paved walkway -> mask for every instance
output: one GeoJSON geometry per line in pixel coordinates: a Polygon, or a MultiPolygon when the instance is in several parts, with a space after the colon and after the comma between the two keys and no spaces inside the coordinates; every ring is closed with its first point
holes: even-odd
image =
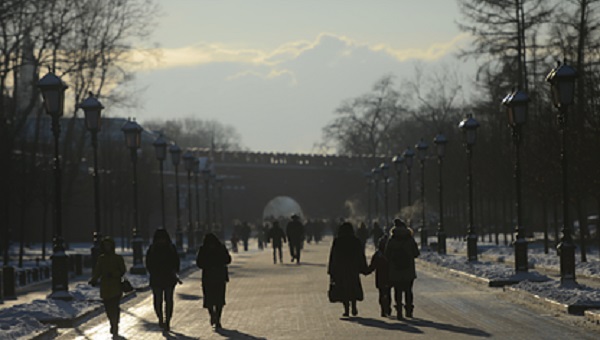
{"type": "MultiPolygon", "coordinates": [[[[485,337],[536,339],[553,333],[558,338],[569,335],[579,339],[593,339],[598,335],[564,324],[553,315],[540,315],[501,299],[489,290],[484,290],[439,276],[435,273],[423,270],[415,289],[416,301],[422,301],[415,311],[416,319],[404,321],[380,317],[373,275],[362,278],[366,299],[358,305],[359,317],[341,318],[342,304],[330,304],[327,299],[328,278],[326,268],[331,238],[327,238],[324,242],[305,246],[300,266],[289,262],[289,254],[284,255],[285,264],[273,264],[270,250],[237,253],[230,268],[231,281],[228,286],[227,301],[222,317],[223,330],[217,333],[211,328],[207,311],[202,308],[200,271],[193,271],[176,290],[175,310],[170,332],[163,334],[159,328],[152,306],[151,293],[138,293],[139,297],[122,304],[120,335],[125,339],[349,339],[442,338],[446,340],[485,337]]],[[[108,322],[103,314],[93,318],[73,329],[61,329],[59,339],[110,339],[108,322]]]]}

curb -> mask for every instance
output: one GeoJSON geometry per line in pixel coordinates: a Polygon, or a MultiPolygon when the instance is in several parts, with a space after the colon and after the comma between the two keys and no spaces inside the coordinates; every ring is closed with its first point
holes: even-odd
{"type": "Polygon", "coordinates": [[[587,310],[584,312],[584,316],[586,320],[591,322],[597,325],[600,325],[600,309],[590,309],[592,310],[587,310]]]}

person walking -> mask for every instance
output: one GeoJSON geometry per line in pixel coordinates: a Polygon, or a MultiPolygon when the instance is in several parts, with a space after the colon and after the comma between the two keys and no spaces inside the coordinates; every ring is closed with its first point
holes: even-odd
{"type": "Polygon", "coordinates": [[[359,239],[354,234],[354,229],[351,223],[345,221],[339,228],[337,237],[334,240],[330,252],[328,267],[328,272],[330,280],[335,287],[338,297],[336,299],[343,303],[344,309],[343,317],[348,317],[350,306],[353,317],[358,314],[357,301],[362,301],[364,296],[360,278],[360,273],[367,274],[367,268],[366,258],[359,239]]]}
{"type": "Polygon", "coordinates": [[[146,267],[149,273],[149,284],[152,290],[154,310],[158,318],[159,327],[166,331],[170,331],[170,322],[172,317],[174,306],[174,301],[173,297],[176,284],[179,282],[178,273],[180,269],[180,260],[175,246],[172,242],[168,232],[161,228],[156,230],[153,236],[153,241],[146,254],[146,267]],[[165,305],[165,314],[163,314],[163,300],[165,305]]]}
{"type": "Polygon", "coordinates": [[[279,223],[276,219],[268,232],[267,242],[271,242],[273,250],[273,260],[275,265],[277,262],[277,252],[278,252],[280,263],[283,263],[282,256],[282,243],[286,243],[286,236],[283,230],[279,225],[279,223]]]}
{"type": "Polygon", "coordinates": [[[369,237],[369,232],[364,222],[362,222],[359,227],[356,234],[357,237],[360,241],[364,252],[366,245],[367,241],[369,237]]]}
{"type": "Polygon", "coordinates": [[[202,271],[203,307],[209,311],[211,325],[217,330],[221,329],[221,318],[223,307],[225,303],[226,284],[229,280],[227,265],[231,263],[231,257],[227,249],[214,234],[209,233],[205,236],[203,244],[198,251],[196,262],[197,265],[202,271]]]}
{"type": "Polygon", "coordinates": [[[375,271],[375,284],[379,294],[379,302],[381,309],[381,317],[388,317],[391,313],[391,288],[389,280],[389,262],[385,256],[385,249],[386,243],[381,241],[378,245],[378,250],[373,255],[367,271],[367,275],[375,271]]]}
{"type": "Polygon", "coordinates": [[[286,227],[286,232],[289,244],[291,257],[292,262],[296,261],[297,264],[300,264],[300,260],[301,250],[303,248],[303,244],[305,236],[305,231],[304,226],[300,220],[298,215],[294,214],[291,218],[286,227]]]}
{"type": "Polygon", "coordinates": [[[417,244],[413,236],[413,230],[407,227],[405,223],[399,219],[394,219],[394,227],[391,231],[391,235],[385,248],[385,256],[389,262],[389,278],[391,286],[394,288],[394,297],[396,305],[397,316],[398,320],[403,318],[402,311],[402,295],[404,295],[404,307],[407,317],[412,318],[414,308],[412,287],[416,277],[415,260],[420,254],[417,244]]]}
{"type": "Polygon", "coordinates": [[[373,225],[373,229],[372,227],[371,233],[373,244],[377,249],[379,246],[379,241],[382,236],[383,236],[384,232],[384,231],[380,226],[378,222],[374,222],[373,225]]]}
{"type": "Polygon", "coordinates": [[[110,332],[114,337],[118,337],[118,328],[120,316],[120,300],[122,296],[121,284],[122,276],[126,273],[125,263],[123,257],[115,253],[115,243],[113,239],[109,237],[105,237],[101,243],[102,254],[100,255],[92,272],[92,276],[89,282],[89,284],[95,287],[100,279],[100,294],[110,325],[110,332]]]}
{"type": "Polygon", "coordinates": [[[243,243],[244,251],[248,251],[249,240],[251,233],[251,228],[248,222],[243,222],[242,227],[241,225],[240,235],[243,243]]]}

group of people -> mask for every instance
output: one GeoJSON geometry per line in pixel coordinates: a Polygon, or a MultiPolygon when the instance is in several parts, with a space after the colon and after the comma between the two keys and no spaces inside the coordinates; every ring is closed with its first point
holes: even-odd
{"type": "Polygon", "coordinates": [[[343,317],[348,317],[351,312],[355,317],[358,313],[357,301],[362,301],[364,296],[359,274],[368,275],[372,272],[376,273],[375,283],[379,293],[379,302],[381,309],[381,316],[386,317],[392,315],[391,300],[391,291],[394,290],[395,307],[397,314],[397,319],[403,319],[403,309],[406,317],[412,318],[414,308],[412,287],[416,278],[415,259],[420,253],[412,231],[401,219],[395,219],[393,228],[387,233],[382,233],[377,242],[377,250],[373,255],[369,265],[367,265],[363,242],[355,234],[353,225],[349,222],[345,222],[339,227],[337,235],[333,242],[330,253],[328,271],[330,278],[330,302],[342,302],[344,309],[343,317]],[[402,299],[404,295],[404,304],[402,299]]]}
{"type": "MultiPolygon", "coordinates": [[[[177,284],[182,283],[178,275],[180,268],[180,260],[179,255],[166,229],[157,229],[154,234],[152,243],[146,252],[146,265],[149,275],[149,285],[152,289],[154,310],[158,320],[158,326],[167,333],[170,329],[170,324],[174,307],[174,291],[177,284]]],[[[209,311],[211,325],[217,330],[221,329],[221,317],[225,299],[226,284],[229,280],[227,265],[231,263],[231,257],[225,245],[213,233],[209,233],[204,236],[203,245],[199,248],[196,258],[196,264],[202,271],[203,306],[209,311]]],[[[102,252],[92,272],[92,276],[89,283],[95,287],[100,281],[100,293],[110,325],[110,332],[114,337],[118,336],[118,330],[120,315],[120,300],[123,294],[122,287],[123,276],[126,271],[123,257],[115,253],[115,243],[110,237],[106,237],[101,242],[102,252]]]]}

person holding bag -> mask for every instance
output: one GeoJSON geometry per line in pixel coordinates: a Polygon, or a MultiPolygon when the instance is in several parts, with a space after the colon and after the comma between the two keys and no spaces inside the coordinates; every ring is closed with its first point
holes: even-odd
{"type": "Polygon", "coordinates": [[[180,260],[175,246],[172,242],[168,233],[165,229],[160,228],[155,231],[153,241],[146,253],[146,267],[150,275],[149,284],[152,290],[153,296],[153,304],[155,312],[158,318],[159,327],[166,331],[170,331],[170,322],[172,317],[174,306],[174,290],[178,280],[177,274],[180,269],[180,260]],[[165,315],[163,313],[163,300],[164,301],[165,315]]]}
{"type": "Polygon", "coordinates": [[[89,282],[92,286],[96,286],[100,280],[100,294],[110,325],[110,331],[113,336],[118,336],[118,327],[120,316],[120,300],[122,296],[121,284],[122,278],[126,271],[125,264],[123,257],[115,253],[115,242],[110,237],[106,237],[101,241],[102,254],[100,255],[92,272],[92,276],[89,282]]]}

